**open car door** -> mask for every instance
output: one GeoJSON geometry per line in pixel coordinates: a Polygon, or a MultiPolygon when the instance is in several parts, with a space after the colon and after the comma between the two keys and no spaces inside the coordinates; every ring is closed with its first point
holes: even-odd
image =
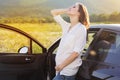
{"type": "Polygon", "coordinates": [[[47,76],[47,68],[46,66],[47,52],[46,48],[42,45],[36,40],[26,33],[20,30],[10,26],[6,25],[0,24],[0,80],[46,80],[47,76]]]}

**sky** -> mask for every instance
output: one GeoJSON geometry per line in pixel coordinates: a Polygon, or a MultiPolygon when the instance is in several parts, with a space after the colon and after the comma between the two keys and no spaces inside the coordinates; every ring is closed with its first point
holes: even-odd
{"type": "Polygon", "coordinates": [[[65,8],[70,6],[77,2],[80,2],[84,4],[88,9],[89,13],[93,14],[94,13],[111,13],[115,11],[116,11],[120,12],[120,0],[0,0],[0,7],[3,6],[25,6],[30,7],[35,6],[39,8],[39,7],[43,7],[44,9],[44,7],[55,8],[65,8]]]}

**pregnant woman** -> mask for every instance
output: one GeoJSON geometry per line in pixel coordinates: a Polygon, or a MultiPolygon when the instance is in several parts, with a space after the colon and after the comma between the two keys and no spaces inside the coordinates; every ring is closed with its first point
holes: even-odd
{"type": "Polygon", "coordinates": [[[83,48],[84,49],[86,43],[87,31],[88,27],[89,29],[89,16],[86,8],[83,4],[79,3],[76,3],[75,5],[67,9],[57,9],[51,10],[51,14],[53,15],[56,22],[61,25],[62,29],[62,34],[61,39],[56,55],[55,59],[56,63],[55,70],[56,68],[56,76],[52,79],[55,80],[75,80],[75,76],[78,71],[79,67],[82,63],[81,56],[83,48]],[[62,19],[61,14],[67,14],[70,18],[70,23],[67,22],[62,19]]]}

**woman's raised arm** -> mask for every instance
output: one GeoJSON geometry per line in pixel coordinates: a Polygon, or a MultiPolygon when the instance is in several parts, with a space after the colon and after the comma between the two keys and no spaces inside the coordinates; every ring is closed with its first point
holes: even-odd
{"type": "Polygon", "coordinates": [[[51,9],[51,13],[53,16],[57,16],[58,15],[67,13],[68,9],[53,9],[52,11],[51,9]]]}

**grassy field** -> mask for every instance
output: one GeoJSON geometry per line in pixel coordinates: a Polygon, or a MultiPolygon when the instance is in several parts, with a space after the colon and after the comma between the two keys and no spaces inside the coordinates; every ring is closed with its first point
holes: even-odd
{"type": "MultiPolygon", "coordinates": [[[[54,23],[34,24],[27,23],[23,24],[16,23],[12,24],[6,24],[22,30],[26,32],[32,36],[34,38],[38,40],[41,44],[47,48],[49,48],[59,37],[60,39],[62,29],[61,28],[58,24],[54,23]]],[[[0,52],[17,52],[20,47],[25,45],[25,46],[29,45],[29,41],[30,40],[26,39],[26,37],[19,35],[14,32],[13,32],[6,30],[0,29],[0,36],[3,36],[0,39],[0,52]]],[[[35,52],[42,51],[40,50],[39,50],[36,44],[33,43],[33,47],[35,45],[35,47],[33,51],[35,52]]]]}
{"type": "MultiPolygon", "coordinates": [[[[49,48],[59,37],[60,39],[61,33],[62,35],[62,30],[60,26],[61,25],[59,25],[56,23],[48,23],[34,24],[26,23],[22,24],[18,23],[13,23],[15,24],[6,24],[14,27],[15,27],[24,31],[31,35],[32,37],[38,40],[41,44],[47,48],[49,48]]],[[[11,32],[7,30],[4,30],[0,29],[0,37],[1,35],[0,42],[0,52],[17,52],[19,48],[25,45],[25,46],[29,45],[29,41],[30,40],[26,39],[26,37],[22,36],[19,35],[14,32],[11,32]]],[[[35,52],[42,51],[40,50],[39,50],[37,46],[34,43],[33,46],[35,45],[35,47],[33,51],[35,52]]]]}
{"type": "Polygon", "coordinates": [[[46,47],[49,48],[50,45],[61,36],[61,31],[62,31],[60,26],[55,23],[46,23],[42,24],[44,23],[40,24],[33,24],[27,23],[23,24],[19,24],[15,23],[17,24],[8,24],[6,25],[10,25],[22,30],[26,32],[36,39],[42,44],[46,47]]]}

